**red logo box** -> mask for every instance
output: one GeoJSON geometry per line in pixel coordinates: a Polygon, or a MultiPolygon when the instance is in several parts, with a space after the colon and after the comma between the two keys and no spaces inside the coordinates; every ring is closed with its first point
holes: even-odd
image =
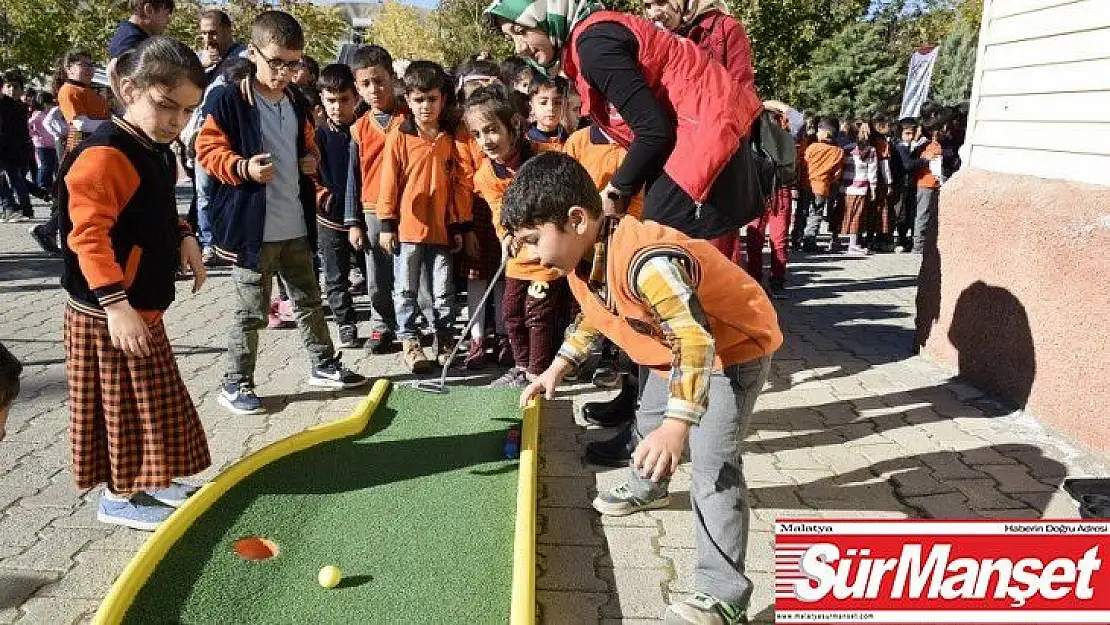
{"type": "Polygon", "coordinates": [[[1110,561],[1110,522],[1071,520],[960,521],[920,520],[776,520],[775,553],[775,623],[867,623],[871,624],[950,623],[1110,624],[1110,561]]]}

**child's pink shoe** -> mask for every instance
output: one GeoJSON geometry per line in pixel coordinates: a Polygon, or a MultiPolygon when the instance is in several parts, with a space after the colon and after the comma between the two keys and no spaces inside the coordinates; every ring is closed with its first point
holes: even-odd
{"type": "Polygon", "coordinates": [[[270,329],[277,329],[282,327],[283,323],[279,313],[279,304],[277,300],[273,300],[271,303],[268,316],[268,323],[267,327],[270,329]]]}
{"type": "Polygon", "coordinates": [[[278,315],[283,323],[290,324],[295,324],[295,313],[290,300],[279,300],[278,307],[278,315]]]}

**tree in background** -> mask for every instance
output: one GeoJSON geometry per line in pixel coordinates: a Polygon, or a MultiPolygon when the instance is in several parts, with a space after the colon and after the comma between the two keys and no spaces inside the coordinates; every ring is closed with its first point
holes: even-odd
{"type": "Polygon", "coordinates": [[[801,100],[803,80],[816,50],[827,40],[837,35],[863,17],[869,6],[871,0],[728,0],[732,13],[743,21],[752,42],[754,66],[759,93],[765,97],[774,97],[793,102],[801,100]]]}
{"type": "MultiPolygon", "coordinates": [[[[106,61],[108,41],[119,22],[127,18],[126,1],[98,2],[91,0],[0,0],[0,66],[5,68],[18,67],[32,76],[44,76],[53,72],[57,60],[71,47],[85,48],[101,63],[106,61]]],[[[257,14],[272,8],[288,11],[300,21],[306,33],[307,53],[319,59],[328,60],[336,58],[337,40],[350,29],[338,8],[317,5],[308,0],[284,0],[265,2],[258,0],[228,0],[222,7],[234,20],[236,38],[248,41],[250,23],[257,14]]],[[[175,14],[167,33],[190,46],[196,46],[198,22],[202,4],[195,0],[177,0],[175,14]]]]}
{"type": "Polygon", "coordinates": [[[386,48],[395,59],[424,59],[439,62],[443,62],[443,55],[439,46],[440,38],[431,21],[420,9],[394,0],[386,0],[383,5],[369,32],[369,40],[386,48]]]}
{"type": "Polygon", "coordinates": [[[886,44],[883,25],[873,21],[861,21],[851,24],[823,42],[814,52],[808,68],[807,77],[801,86],[800,106],[844,117],[868,117],[876,111],[885,110],[899,101],[904,81],[904,71],[899,60],[886,44]]]}
{"type": "Polygon", "coordinates": [[[488,0],[441,0],[439,6],[430,16],[436,35],[440,54],[444,62],[452,66],[456,66],[477,53],[487,52],[499,60],[513,53],[511,45],[504,36],[489,29],[481,20],[483,10],[489,4],[488,0]]]}
{"type": "Polygon", "coordinates": [[[975,70],[978,42],[978,26],[974,27],[964,19],[959,19],[956,25],[941,44],[934,73],[932,88],[934,101],[947,106],[957,105],[970,100],[975,70]]]}

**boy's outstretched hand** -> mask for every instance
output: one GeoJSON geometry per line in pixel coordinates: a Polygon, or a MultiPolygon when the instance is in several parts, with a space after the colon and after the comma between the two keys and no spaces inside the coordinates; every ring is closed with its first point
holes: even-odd
{"type": "Polygon", "coordinates": [[[643,478],[657,482],[671,476],[679,465],[692,424],[678,419],[665,418],[662,424],[641,441],[633,453],[633,466],[643,478]]]}
{"type": "Polygon", "coordinates": [[[522,409],[535,397],[543,394],[546,399],[550,400],[554,399],[555,391],[567,373],[573,365],[566,359],[562,357],[556,357],[548,368],[522,391],[519,404],[522,409]]]}

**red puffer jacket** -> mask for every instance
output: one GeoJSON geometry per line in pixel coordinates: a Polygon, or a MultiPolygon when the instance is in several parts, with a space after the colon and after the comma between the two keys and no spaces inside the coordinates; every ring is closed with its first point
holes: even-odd
{"type": "Polygon", "coordinates": [[[704,203],[715,180],[736,151],[762,107],[751,80],[746,88],[692,41],[660,29],[644,18],[611,11],[598,11],[576,26],[563,52],[562,67],[583,100],[582,115],[589,115],[598,126],[626,148],[634,139],[631,127],[610,118],[605,96],[590,85],[580,71],[577,38],[592,25],[601,22],[615,22],[627,28],[637,40],[639,65],[650,89],[677,122],[675,146],[664,167],[668,175],[696,201],[704,203]]]}

